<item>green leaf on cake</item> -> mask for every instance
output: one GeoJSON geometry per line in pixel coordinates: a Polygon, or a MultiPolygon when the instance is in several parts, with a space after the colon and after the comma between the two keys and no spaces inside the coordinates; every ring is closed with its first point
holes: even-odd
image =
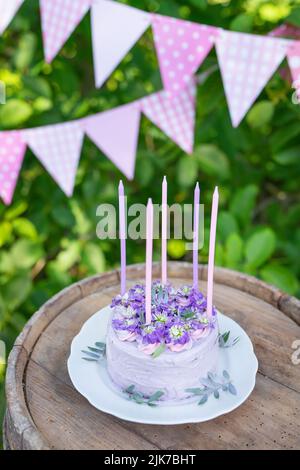
{"type": "Polygon", "coordinates": [[[151,355],[151,357],[155,359],[156,358],[160,356],[165,350],[166,347],[165,344],[160,344],[156,349],[151,355]]]}

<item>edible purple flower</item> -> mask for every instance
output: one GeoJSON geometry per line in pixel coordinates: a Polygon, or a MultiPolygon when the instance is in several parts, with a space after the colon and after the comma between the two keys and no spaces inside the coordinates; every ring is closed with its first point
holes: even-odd
{"type": "Polygon", "coordinates": [[[121,341],[128,341],[132,342],[132,341],[136,340],[138,332],[138,326],[139,328],[138,320],[135,318],[116,318],[112,320],[113,327],[118,337],[121,341]]]}
{"type": "Polygon", "coordinates": [[[150,354],[161,344],[166,344],[171,351],[179,351],[190,348],[193,342],[208,335],[215,323],[217,311],[213,307],[213,317],[207,320],[207,300],[199,290],[187,285],[175,290],[170,284],[164,286],[159,280],[152,283],[152,303],[151,307],[152,321],[150,325],[145,325],[145,286],[139,283],[133,287],[123,296],[116,296],[113,300],[111,305],[114,310],[113,327],[120,340],[137,341],[139,349],[146,354],[150,354]]]}
{"type": "Polygon", "coordinates": [[[177,321],[179,322],[173,322],[167,325],[165,337],[165,341],[170,350],[179,352],[185,349],[190,349],[192,346],[192,341],[189,333],[186,328],[186,324],[183,322],[177,321]]]}

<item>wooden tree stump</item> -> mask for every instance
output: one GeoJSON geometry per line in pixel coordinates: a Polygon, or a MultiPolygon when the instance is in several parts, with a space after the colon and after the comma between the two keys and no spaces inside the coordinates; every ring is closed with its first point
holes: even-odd
{"type": "MultiPolygon", "coordinates": [[[[71,341],[86,320],[98,310],[109,303],[119,290],[119,272],[115,271],[83,280],[62,291],[50,300],[31,318],[18,338],[9,356],[6,381],[7,408],[4,426],[6,448],[17,449],[235,449],[291,449],[300,448],[300,365],[294,365],[291,360],[293,340],[300,339],[300,301],[252,277],[225,269],[217,268],[215,272],[215,293],[214,302],[218,309],[239,322],[252,339],[259,362],[259,370],[255,390],[247,401],[235,411],[206,423],[182,425],[162,426],[137,424],[123,421],[95,409],[74,388],[67,373],[67,359],[69,355],[71,341]]],[[[169,279],[176,285],[191,283],[192,267],[189,263],[171,262],[168,266],[169,279]]],[[[128,268],[128,285],[144,279],[144,265],[133,265],[128,268]]],[[[205,266],[199,266],[200,287],[205,293],[207,271],[205,266]]],[[[159,278],[159,265],[154,263],[154,277],[159,278]]]]}

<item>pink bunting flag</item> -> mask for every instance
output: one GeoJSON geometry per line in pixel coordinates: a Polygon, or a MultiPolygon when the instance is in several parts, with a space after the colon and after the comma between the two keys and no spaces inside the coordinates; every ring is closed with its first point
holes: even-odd
{"type": "Polygon", "coordinates": [[[273,30],[269,33],[269,36],[274,37],[284,37],[294,39],[300,39],[300,28],[291,24],[287,23],[283,23],[283,24],[273,30]]]}
{"type": "Polygon", "coordinates": [[[83,139],[83,132],[78,121],[69,123],[57,124],[26,130],[22,132],[24,139],[36,156],[67,196],[72,196],[76,173],[80,157],[83,139]]]}
{"type": "Polygon", "coordinates": [[[234,32],[222,31],[216,42],[217,54],[230,113],[233,126],[237,127],[278,67],[286,55],[290,44],[289,40],[254,35],[234,32]]]}
{"type": "Polygon", "coordinates": [[[6,131],[4,132],[0,132],[0,196],[3,200],[5,204],[9,205],[11,203],[17,181],[22,164],[26,149],[26,144],[23,142],[20,131],[6,131]]]}
{"type": "Polygon", "coordinates": [[[106,0],[97,0],[93,3],[91,16],[92,22],[92,36],[96,87],[101,87],[103,84],[150,25],[151,18],[149,14],[145,12],[114,1],[106,0]]]}
{"type": "Polygon", "coordinates": [[[193,149],[194,139],[195,111],[195,106],[196,88],[194,79],[191,79],[190,83],[182,90],[178,93],[174,95],[164,90],[144,98],[140,101],[143,113],[170,138],[187,153],[192,153],[193,149]]]}
{"type": "Polygon", "coordinates": [[[136,102],[131,104],[125,105],[108,111],[100,113],[82,120],[82,127],[89,137],[120,170],[128,179],[133,179],[135,166],[136,152],[138,141],[140,117],[140,109],[136,102]]]}
{"type": "Polygon", "coordinates": [[[48,63],[52,61],[77,26],[88,11],[91,5],[93,0],[40,0],[41,21],[44,46],[45,58],[48,63]]]}
{"type": "Polygon", "coordinates": [[[10,23],[14,17],[24,1],[25,0],[0,0],[0,34],[2,34],[10,23]]]}
{"type": "Polygon", "coordinates": [[[215,38],[219,30],[213,27],[203,25],[199,25],[191,22],[159,15],[153,15],[152,25],[154,37],[164,88],[172,92],[177,92],[185,87],[200,65],[204,60],[210,51],[214,44],[215,38]]]}
{"type": "Polygon", "coordinates": [[[300,41],[295,41],[291,46],[288,51],[288,56],[287,58],[289,67],[291,72],[293,84],[293,86],[296,90],[297,95],[299,100],[300,98],[300,41]]]}

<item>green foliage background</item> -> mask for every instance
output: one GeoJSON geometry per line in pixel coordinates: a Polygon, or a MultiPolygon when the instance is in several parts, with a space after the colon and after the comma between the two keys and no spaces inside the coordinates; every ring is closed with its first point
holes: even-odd
{"type": "MultiPolygon", "coordinates": [[[[230,122],[221,79],[214,51],[200,69],[214,69],[203,85],[198,87],[196,137],[195,153],[192,157],[186,155],[151,123],[143,118],[141,128],[135,180],[125,184],[130,203],[143,202],[150,196],[159,202],[161,177],[166,173],[169,183],[169,200],[184,203],[191,201],[194,182],[198,179],[201,185],[202,202],[209,207],[214,184],[220,187],[220,210],[218,227],[217,264],[256,275],[292,294],[299,296],[300,258],[300,197],[299,193],[300,171],[300,107],[292,103],[291,86],[277,73],[268,84],[261,96],[238,129],[233,129],[230,122]]],[[[27,320],[50,296],[76,280],[118,266],[119,250],[117,241],[98,241],[95,235],[97,205],[104,202],[117,204],[117,183],[121,174],[90,141],[86,138],[76,181],[74,196],[68,200],[33,155],[28,150],[12,204],[7,208],[0,202],[0,339],[5,341],[8,351],[27,320]]],[[[147,32],[122,63],[102,89],[96,90],[94,86],[90,24],[88,15],[50,66],[44,62],[37,0],[26,0],[18,14],[0,40],[0,78],[7,86],[7,103],[0,106],[0,129],[24,128],[76,119],[129,102],[161,88],[161,82],[151,32],[147,32]]],[[[183,2],[172,0],[131,0],[130,5],[147,10],[244,32],[267,33],[287,17],[300,26],[299,1],[229,0],[191,0],[183,2]]],[[[128,263],[144,261],[144,243],[128,241],[128,263]]],[[[183,240],[169,241],[168,250],[170,259],[190,259],[190,254],[185,252],[183,240]]],[[[0,418],[4,410],[3,380],[5,368],[0,369],[0,418]]],[[[202,263],[207,261],[207,235],[205,246],[200,255],[202,263]]],[[[207,232],[209,225],[209,210],[205,210],[207,232]]],[[[160,247],[157,243],[154,256],[159,259],[160,247]]]]}

